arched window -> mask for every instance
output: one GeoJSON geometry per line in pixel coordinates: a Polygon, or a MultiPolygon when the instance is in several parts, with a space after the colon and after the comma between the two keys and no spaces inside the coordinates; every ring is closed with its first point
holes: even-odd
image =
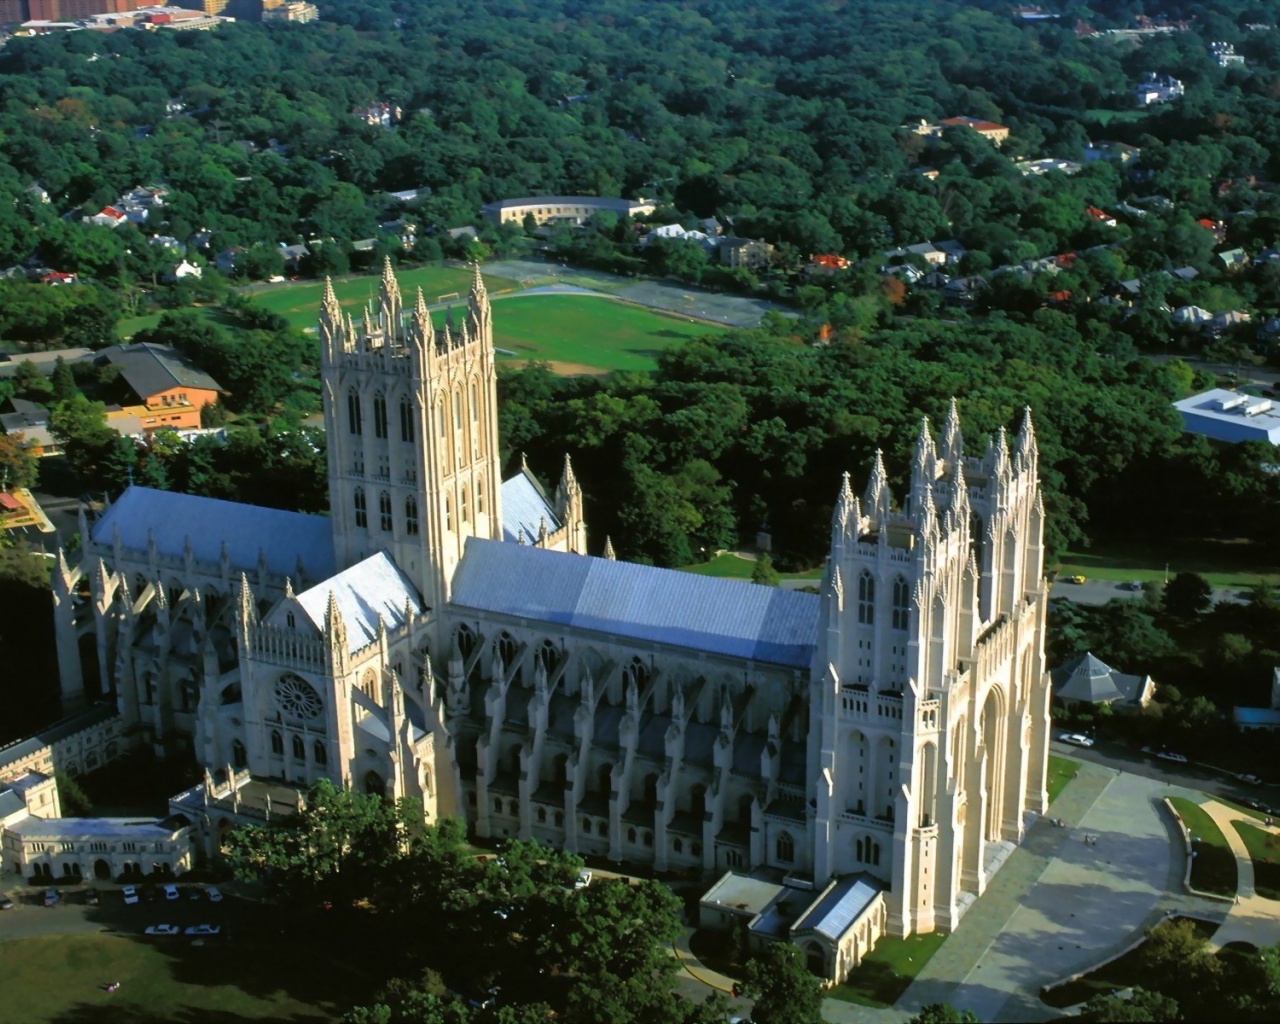
{"type": "Polygon", "coordinates": [[[419,535],[418,507],[416,497],[411,495],[406,498],[405,509],[405,531],[407,535],[419,535]]]}
{"type": "Polygon", "coordinates": [[[348,394],[348,412],[349,432],[353,435],[362,435],[362,415],[360,398],[357,392],[353,389],[348,394]]]}
{"type": "Polygon", "coordinates": [[[494,811],[500,813],[502,812],[503,806],[502,801],[500,797],[495,797],[493,801],[494,807],[494,811]]]}
{"type": "Polygon", "coordinates": [[[457,643],[459,651],[464,659],[469,658],[476,645],[477,641],[476,635],[472,629],[464,623],[459,625],[457,632],[457,643]]]}
{"type": "Polygon", "coordinates": [[[386,399],[383,394],[377,393],[373,401],[373,413],[375,437],[379,439],[386,439],[388,435],[388,423],[386,399]]]}
{"type": "Polygon", "coordinates": [[[585,835],[590,835],[591,831],[591,823],[590,819],[584,817],[582,821],[582,830],[585,835]]]}
{"type": "Polygon", "coordinates": [[[453,530],[453,511],[452,498],[446,494],[445,501],[445,530],[453,530]]]}
{"type": "Polygon", "coordinates": [[[295,759],[301,761],[305,761],[305,746],[304,742],[300,736],[294,735],[292,738],[292,754],[295,759]]]}
{"type": "Polygon", "coordinates": [[[518,652],[518,644],[514,637],[505,631],[498,636],[496,643],[496,651],[502,657],[503,665],[508,668],[513,664],[518,652]]]}
{"type": "Polygon", "coordinates": [[[683,854],[683,840],[677,837],[673,842],[673,852],[677,854],[683,854]]]}
{"type": "Polygon", "coordinates": [[[234,740],[232,744],[232,759],[234,768],[239,769],[244,768],[247,764],[247,753],[244,744],[239,740],[234,740]]]}
{"type": "Polygon", "coordinates": [[[473,381],[470,386],[470,396],[471,418],[474,423],[479,420],[479,409],[478,388],[477,383],[473,381]]]}
{"type": "Polygon", "coordinates": [[[408,400],[402,400],[399,407],[400,413],[400,430],[402,442],[412,443],[415,439],[414,415],[412,407],[408,400]]]}
{"type": "Polygon", "coordinates": [[[635,656],[631,660],[624,671],[624,677],[627,682],[634,682],[638,691],[643,688],[649,677],[649,668],[639,656],[635,656]]]}
{"type": "Polygon", "coordinates": [[[462,395],[460,390],[455,390],[453,394],[453,424],[455,429],[461,429],[462,425],[462,395]]]}
{"type": "Polygon", "coordinates": [[[447,436],[447,427],[443,399],[437,403],[437,419],[438,431],[441,436],[447,436]]]}
{"type": "Polygon", "coordinates": [[[870,625],[874,623],[875,581],[869,571],[864,570],[859,576],[858,585],[858,623],[870,625]]]}
{"type": "Polygon", "coordinates": [[[778,835],[775,845],[775,859],[780,862],[785,863],[791,863],[794,859],[794,840],[788,832],[784,831],[778,835]]]}
{"type": "Polygon", "coordinates": [[[647,830],[643,834],[643,844],[647,847],[651,848],[654,844],[653,833],[647,830]]]}
{"type": "Polygon", "coordinates": [[[485,500],[484,481],[482,477],[476,481],[476,508],[478,516],[485,514],[485,500]]]}
{"type": "Polygon", "coordinates": [[[628,843],[635,844],[637,840],[637,830],[633,827],[628,829],[627,836],[628,843]]]}
{"type": "Polygon", "coordinates": [[[276,755],[283,755],[284,751],[283,737],[280,732],[276,730],[272,730],[270,738],[272,753],[276,755]]]}
{"type": "Polygon", "coordinates": [[[469,522],[469,500],[467,487],[464,485],[461,490],[460,501],[460,518],[462,523],[469,522]]]}
{"type": "Polygon", "coordinates": [[[313,757],[317,766],[323,766],[327,765],[327,750],[322,740],[315,740],[313,744],[313,757]]]}
{"type": "Polygon", "coordinates": [[[905,578],[900,575],[894,578],[893,587],[891,625],[893,629],[903,631],[908,629],[910,605],[910,588],[905,578]]]}
{"type": "Polygon", "coordinates": [[[539,646],[537,656],[540,660],[546,672],[550,675],[557,663],[559,655],[559,651],[554,642],[550,639],[544,639],[539,646]]]}
{"type": "Polygon", "coordinates": [[[547,816],[545,808],[540,806],[537,810],[537,821],[541,824],[546,822],[546,818],[547,816]]]}
{"type": "Polygon", "coordinates": [[[363,487],[356,487],[354,491],[353,499],[355,522],[356,527],[367,528],[367,506],[365,493],[363,487]]]}
{"type": "Polygon", "coordinates": [[[379,503],[380,527],[383,532],[392,532],[393,525],[392,510],[392,504],[390,495],[386,490],[379,493],[379,503]]]}
{"type": "Polygon", "coordinates": [[[554,825],[558,828],[563,828],[564,824],[564,814],[561,810],[554,813],[554,825]]]}

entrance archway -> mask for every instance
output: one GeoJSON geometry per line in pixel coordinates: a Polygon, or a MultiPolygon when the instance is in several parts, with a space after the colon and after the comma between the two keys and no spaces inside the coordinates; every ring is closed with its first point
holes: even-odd
{"type": "Polygon", "coordinates": [[[806,963],[809,972],[820,978],[826,978],[826,964],[824,952],[820,946],[815,943],[810,943],[805,947],[806,963]]]}
{"type": "Polygon", "coordinates": [[[104,859],[98,858],[94,864],[94,875],[97,880],[108,880],[111,876],[111,871],[109,863],[104,859]]]}
{"type": "Polygon", "coordinates": [[[1001,824],[1003,813],[1005,713],[1003,695],[999,688],[993,686],[989,692],[983,707],[981,725],[984,749],[984,769],[983,778],[985,790],[986,812],[983,824],[985,841],[997,842],[1003,837],[1001,824]]]}
{"type": "Polygon", "coordinates": [[[376,772],[370,771],[364,777],[364,784],[365,792],[370,795],[385,795],[385,783],[381,776],[376,772]]]}

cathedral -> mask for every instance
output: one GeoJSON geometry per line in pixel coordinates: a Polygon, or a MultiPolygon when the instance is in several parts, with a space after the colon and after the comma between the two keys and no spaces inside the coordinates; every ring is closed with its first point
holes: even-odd
{"type": "Polygon", "coordinates": [[[826,566],[818,595],[638,565],[588,554],[582,492],[568,459],[552,492],[527,469],[501,479],[491,305],[477,269],[465,313],[437,329],[420,292],[409,308],[388,265],[375,301],[353,318],[326,285],[319,323],[331,515],[306,515],[132,486],[91,521],[83,514],[76,563],[59,554],[52,577],[63,702],[113,701],[133,743],[205,765],[205,783],[173,804],[202,823],[213,851],[224,829],[302,805],[305,788],[323,776],[352,789],[420,800],[429,816],[462,815],[478,837],[534,839],[584,855],[720,880],[701,903],[704,919],[802,943],[815,970],[839,980],[882,935],[952,930],[1046,802],[1050,694],[1044,663],[1043,509],[1030,413],[1011,444],[1003,431],[966,453],[955,402],[937,436],[922,422],[906,493],[895,501],[879,454],[862,497],[840,480],[826,566]]]}

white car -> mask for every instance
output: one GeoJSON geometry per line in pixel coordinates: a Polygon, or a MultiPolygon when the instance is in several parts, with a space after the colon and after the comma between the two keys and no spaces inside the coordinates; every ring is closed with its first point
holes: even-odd
{"type": "Polygon", "coordinates": [[[220,902],[223,900],[223,896],[218,888],[210,886],[206,891],[208,898],[211,902],[220,902]]]}
{"type": "Polygon", "coordinates": [[[185,928],[185,934],[189,936],[215,936],[220,934],[220,926],[207,924],[201,924],[185,928]]]}
{"type": "Polygon", "coordinates": [[[1088,748],[1093,746],[1095,741],[1092,738],[1080,733],[1062,733],[1058,738],[1060,742],[1088,748]]]}
{"type": "Polygon", "coordinates": [[[171,901],[177,900],[181,897],[178,888],[175,884],[170,883],[164,885],[163,888],[165,899],[171,901]]]}
{"type": "Polygon", "coordinates": [[[145,935],[158,936],[172,936],[180,934],[181,929],[177,925],[165,924],[159,924],[150,926],[145,929],[145,935]]]}
{"type": "Polygon", "coordinates": [[[132,885],[126,885],[121,889],[125,904],[131,905],[139,903],[139,896],[136,887],[132,885]]]}
{"type": "Polygon", "coordinates": [[[591,870],[583,870],[578,873],[577,878],[574,883],[574,889],[583,889],[589,886],[593,877],[591,870]]]}
{"type": "Polygon", "coordinates": [[[1164,751],[1155,755],[1160,759],[1183,764],[1188,763],[1188,758],[1182,754],[1168,751],[1164,751]]]}

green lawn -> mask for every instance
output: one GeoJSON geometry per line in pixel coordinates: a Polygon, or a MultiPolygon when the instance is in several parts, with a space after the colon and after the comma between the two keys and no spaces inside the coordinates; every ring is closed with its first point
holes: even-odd
{"type": "MultiPolygon", "coordinates": [[[[1154,991],[1160,991],[1163,976],[1153,975],[1149,966],[1144,961],[1144,942],[1110,963],[1100,967],[1076,980],[1041,992],[1042,1001],[1055,1008],[1074,1006],[1100,994],[1109,994],[1115,990],[1138,986],[1154,991]]],[[[1216,929],[1217,925],[1195,919],[1190,919],[1197,934],[1207,940],[1216,929]]],[[[1155,925],[1156,930],[1182,918],[1174,917],[1155,925]]]]}
{"type": "Polygon", "coordinates": [[[109,934],[93,934],[27,938],[0,943],[0,991],[4,992],[3,1020],[33,1024],[57,1021],[200,1021],[267,1020],[296,1022],[331,1020],[367,993],[367,984],[327,963],[321,964],[285,943],[266,945],[217,941],[198,947],[184,940],[155,941],[109,934]],[[122,984],[116,993],[107,993],[103,986],[116,980],[122,984]]]}
{"type": "Polygon", "coordinates": [[[1170,800],[1196,841],[1192,843],[1195,854],[1191,874],[1191,884],[1195,889],[1205,892],[1230,896],[1235,894],[1237,887],[1237,874],[1235,858],[1218,826],[1198,804],[1184,798],[1175,797],[1170,800]]]}
{"type": "Polygon", "coordinates": [[[1254,825],[1237,822],[1233,826],[1244,842],[1249,851],[1253,863],[1255,879],[1255,890],[1258,895],[1271,900],[1280,900],[1280,838],[1254,825]]]}
{"type": "Polygon", "coordinates": [[[826,996],[869,1007],[890,1007],[894,1005],[917,975],[937,951],[947,936],[943,933],[935,932],[922,935],[914,935],[905,939],[883,936],[877,941],[874,949],[849,976],[844,983],[827,990],[826,996]]]}
{"type": "MultiPolygon", "coordinates": [[[[732,552],[722,552],[708,562],[682,567],[681,571],[717,577],[750,580],[755,567],[755,562],[739,556],[732,552]]],[[[818,581],[822,576],[822,566],[798,573],[778,573],[782,579],[798,579],[818,581]]]]}
{"type": "Polygon", "coordinates": [[[1058,569],[1061,576],[1079,574],[1105,580],[1139,580],[1145,582],[1163,581],[1181,572],[1196,572],[1204,576],[1211,585],[1222,587],[1246,587],[1262,582],[1280,584],[1280,549],[1242,542],[1226,542],[1192,539],[1165,546],[1146,545],[1138,543],[1124,545],[1100,544],[1086,552],[1066,552],[1058,569]]]}
{"type": "Polygon", "coordinates": [[[1048,801],[1052,804],[1066,787],[1078,774],[1080,766],[1080,762],[1068,758],[1050,755],[1049,760],[1049,776],[1047,782],[1048,801]]]}
{"type": "Polygon", "coordinates": [[[660,353],[689,339],[723,331],[724,327],[617,301],[604,296],[543,294],[523,296],[493,304],[494,342],[501,359],[546,360],[559,374],[604,373],[614,370],[648,372],[654,370],[660,353]]]}
{"type": "MultiPolygon", "coordinates": [[[[241,291],[266,309],[283,316],[295,326],[305,328],[316,326],[323,290],[323,282],[307,280],[274,285],[252,286],[241,291]]],[[[470,288],[473,275],[471,269],[443,266],[429,266],[396,271],[405,307],[412,306],[417,288],[421,287],[428,304],[434,304],[455,293],[464,300],[470,288]]],[[[378,295],[380,272],[341,278],[333,282],[338,301],[358,319],[361,306],[378,295]]],[[[484,279],[491,296],[514,290],[517,282],[496,276],[484,275],[484,279]]]]}

